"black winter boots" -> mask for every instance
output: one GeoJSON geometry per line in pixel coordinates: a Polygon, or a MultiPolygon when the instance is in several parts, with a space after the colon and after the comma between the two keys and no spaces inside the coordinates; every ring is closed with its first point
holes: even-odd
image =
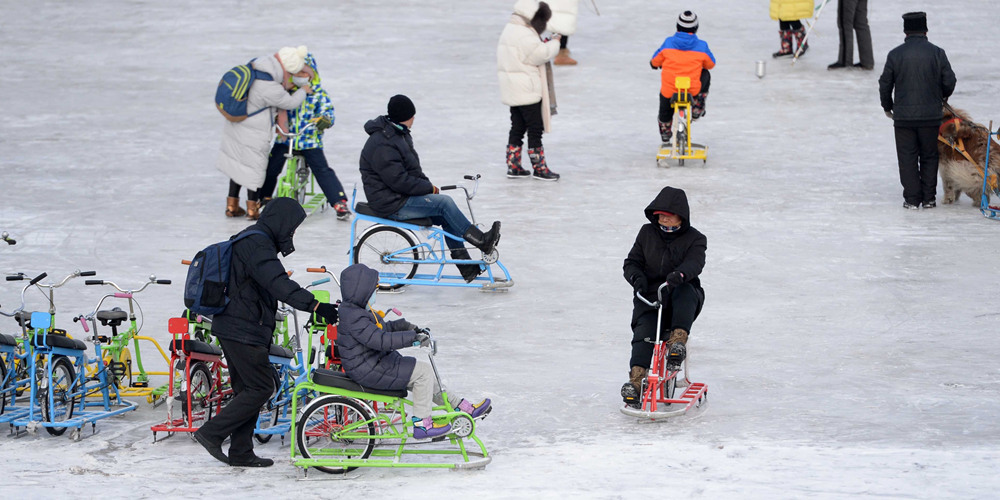
{"type": "MultiPolygon", "coordinates": [[[[471,282],[477,278],[484,270],[479,264],[456,264],[463,278],[467,282],[471,282]]],[[[463,248],[451,250],[451,258],[457,260],[472,260],[468,251],[463,248]]]]}
{"type": "Polygon", "coordinates": [[[559,181],[560,175],[551,171],[548,167],[545,157],[544,147],[539,147],[537,148],[529,148],[528,153],[533,169],[532,175],[534,179],[549,181],[559,181]]]}
{"type": "Polygon", "coordinates": [[[526,178],[532,174],[522,167],[521,155],[523,147],[514,145],[507,145],[506,160],[508,168],[507,173],[507,178],[526,178]]]}
{"type": "Polygon", "coordinates": [[[489,231],[484,233],[474,225],[470,226],[463,236],[464,239],[486,254],[491,254],[500,238],[500,230],[501,222],[495,221],[489,231]]]}

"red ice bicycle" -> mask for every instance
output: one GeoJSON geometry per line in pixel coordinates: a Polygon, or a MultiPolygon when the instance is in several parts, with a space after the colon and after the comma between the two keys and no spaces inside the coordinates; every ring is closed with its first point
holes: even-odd
{"type": "Polygon", "coordinates": [[[659,420],[686,414],[691,408],[703,408],[707,403],[707,384],[691,382],[689,378],[689,362],[686,356],[681,366],[667,364],[669,346],[662,338],[663,292],[668,283],[664,283],[657,289],[657,301],[650,302],[636,291],[636,298],[657,310],[657,322],[652,363],[642,387],[642,405],[639,409],[626,407],[620,409],[623,414],[642,419],[659,420]],[[674,398],[675,389],[679,387],[684,389],[679,398],[674,398]]]}

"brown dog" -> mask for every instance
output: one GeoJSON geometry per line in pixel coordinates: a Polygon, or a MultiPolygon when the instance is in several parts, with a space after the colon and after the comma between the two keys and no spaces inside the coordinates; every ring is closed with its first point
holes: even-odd
{"type": "MultiPolygon", "coordinates": [[[[943,203],[948,204],[957,202],[962,192],[971,198],[974,206],[980,206],[983,187],[983,169],[986,164],[986,156],[989,133],[987,128],[972,121],[964,111],[945,106],[943,120],[939,130],[938,150],[939,154],[939,174],[943,182],[944,198],[943,203]]],[[[1000,178],[1000,145],[994,140],[990,148],[989,169],[992,175],[989,190],[998,193],[998,178],[1000,178]]]]}

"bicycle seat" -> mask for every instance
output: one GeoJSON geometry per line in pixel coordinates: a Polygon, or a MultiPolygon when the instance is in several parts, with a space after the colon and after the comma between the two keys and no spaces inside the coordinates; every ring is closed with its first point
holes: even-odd
{"type": "MultiPolygon", "coordinates": [[[[366,202],[357,202],[355,208],[356,213],[385,219],[386,218],[377,214],[368,206],[366,202]]],[[[397,221],[403,223],[421,226],[432,226],[433,224],[430,218],[423,218],[409,219],[397,221]]]]}
{"type": "Polygon", "coordinates": [[[0,345],[15,346],[16,342],[15,338],[12,336],[0,333],[0,345]]]}
{"type": "Polygon", "coordinates": [[[223,354],[221,349],[218,347],[208,343],[196,340],[173,339],[170,343],[169,350],[177,352],[182,352],[186,354],[193,353],[191,352],[219,356],[223,354]]]}
{"type": "Polygon", "coordinates": [[[317,384],[332,387],[358,392],[362,392],[398,398],[403,398],[407,396],[407,391],[386,391],[366,388],[350,379],[346,374],[339,372],[321,368],[312,371],[312,381],[317,384]]]}
{"type": "Polygon", "coordinates": [[[75,350],[82,351],[86,349],[86,345],[82,341],[65,336],[65,332],[61,335],[50,332],[45,335],[36,334],[31,338],[32,345],[38,348],[50,347],[70,349],[75,350]]]}
{"type": "Polygon", "coordinates": [[[669,102],[672,107],[679,102],[689,102],[689,94],[685,93],[684,94],[678,93],[674,93],[671,97],[669,102]],[[683,94],[683,99],[682,97],[683,94]]]}
{"type": "Polygon", "coordinates": [[[98,311],[96,315],[97,319],[100,321],[102,325],[106,326],[110,324],[110,326],[119,326],[128,316],[126,312],[116,308],[112,310],[106,310],[98,311]]]}
{"type": "Polygon", "coordinates": [[[293,357],[294,355],[292,351],[281,346],[276,344],[271,344],[269,351],[269,355],[289,359],[293,357]]]}
{"type": "Polygon", "coordinates": [[[21,311],[14,314],[14,318],[19,325],[29,329],[31,328],[30,319],[33,312],[21,311]]]}

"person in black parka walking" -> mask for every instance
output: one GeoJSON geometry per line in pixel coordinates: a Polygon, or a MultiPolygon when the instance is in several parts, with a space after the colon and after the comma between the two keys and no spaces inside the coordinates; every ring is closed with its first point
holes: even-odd
{"type": "MultiPolygon", "coordinates": [[[[663,329],[661,336],[669,336],[667,342],[670,347],[667,363],[680,366],[686,355],[686,342],[693,323],[701,311],[705,297],[699,277],[705,265],[707,244],[707,238],[691,225],[688,201],[684,190],[668,186],[663,188],[657,196],[645,209],[645,216],[651,222],[642,226],[623,266],[624,276],[635,292],[652,301],[656,300],[657,289],[664,283],[669,284],[663,299],[663,329]]],[[[633,332],[629,379],[622,387],[621,392],[624,402],[632,408],[641,408],[641,391],[653,354],[653,341],[656,337],[657,311],[633,296],[633,310],[631,326],[633,332]]]]}
{"type": "Polygon", "coordinates": [[[938,171],[938,158],[937,139],[943,115],[943,105],[955,89],[956,78],[944,50],[929,42],[926,35],[927,29],[926,14],[920,11],[903,14],[905,42],[889,52],[883,72],[879,80],[880,101],[886,115],[893,120],[900,181],[903,187],[904,209],[932,208],[936,206],[936,191],[938,171]]]}
{"type": "Polygon", "coordinates": [[[251,235],[233,244],[230,277],[227,291],[230,301],[225,310],[213,316],[213,333],[221,342],[235,395],[225,407],[194,434],[195,439],[215,458],[232,466],[266,467],[274,464],[272,460],[254,455],[252,437],[261,408],[275,391],[273,373],[268,354],[272,343],[278,300],[300,310],[314,312],[329,324],[336,324],[338,317],[336,304],[319,303],[312,294],[290,279],[276,255],[286,256],[294,251],[293,234],[307,215],[298,202],[290,198],[276,198],[265,207],[259,220],[243,231],[260,231],[264,233],[251,235]],[[232,437],[228,456],[222,452],[221,445],[227,437],[232,437]]]}

